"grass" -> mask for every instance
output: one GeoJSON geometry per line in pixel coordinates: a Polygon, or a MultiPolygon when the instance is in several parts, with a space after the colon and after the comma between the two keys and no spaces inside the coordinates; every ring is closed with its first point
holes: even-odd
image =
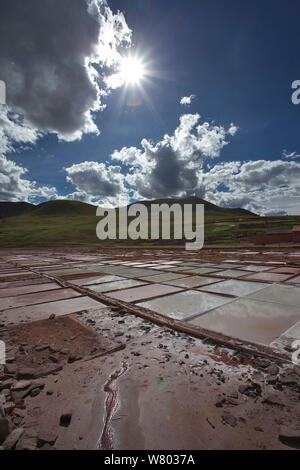
{"type": "MultiPolygon", "coordinates": [[[[39,248],[45,246],[68,246],[72,245],[81,246],[111,246],[115,244],[132,246],[137,244],[145,246],[179,244],[178,240],[162,241],[141,240],[137,242],[129,241],[100,241],[96,235],[96,226],[100,219],[96,214],[96,207],[76,201],[51,201],[35,207],[32,211],[16,216],[0,220],[0,247],[21,247],[39,248]]],[[[261,217],[228,213],[221,211],[205,210],[205,243],[236,243],[250,241],[255,234],[277,229],[290,228],[295,224],[300,224],[300,217],[291,216],[281,217],[261,217]],[[259,223],[259,227],[254,226],[259,223]]]]}

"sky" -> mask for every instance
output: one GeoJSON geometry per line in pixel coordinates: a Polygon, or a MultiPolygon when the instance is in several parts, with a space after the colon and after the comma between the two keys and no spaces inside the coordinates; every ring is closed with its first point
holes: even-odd
{"type": "Polygon", "coordinates": [[[0,0],[0,88],[6,85],[5,105],[0,100],[0,201],[27,201],[35,204],[52,199],[77,200],[107,207],[119,206],[131,201],[196,195],[223,207],[241,207],[262,215],[300,214],[300,46],[299,23],[300,5],[298,0],[163,0],[0,0]]]}

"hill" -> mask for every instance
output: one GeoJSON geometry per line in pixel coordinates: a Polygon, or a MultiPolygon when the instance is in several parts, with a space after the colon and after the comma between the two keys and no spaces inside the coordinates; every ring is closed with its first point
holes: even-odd
{"type": "Polygon", "coordinates": [[[25,212],[27,212],[31,210],[35,207],[34,205],[26,202],[0,202],[0,219],[19,215],[25,212]]]}
{"type": "Polygon", "coordinates": [[[215,213],[234,216],[241,215],[246,215],[250,216],[257,217],[257,215],[245,209],[237,208],[238,209],[224,208],[220,207],[216,205],[205,200],[195,196],[190,196],[192,197],[183,198],[161,199],[141,201],[139,202],[147,206],[150,206],[150,204],[161,204],[165,203],[169,205],[175,204],[180,204],[181,206],[185,204],[203,204],[205,209],[205,213],[215,213]]]}
{"type": "MultiPolygon", "coordinates": [[[[36,248],[52,246],[98,246],[102,244],[106,246],[116,244],[113,240],[100,241],[96,236],[96,226],[100,219],[96,215],[96,207],[79,201],[57,200],[45,202],[36,206],[24,203],[25,211],[17,215],[0,219],[0,247],[21,247],[36,248]]],[[[152,203],[160,204],[165,203],[171,205],[175,203],[184,204],[205,204],[205,243],[225,244],[253,241],[253,236],[275,228],[290,228],[293,224],[300,223],[300,218],[290,216],[282,217],[260,217],[243,209],[224,209],[197,197],[181,199],[163,199],[152,201],[142,201],[147,207],[152,203]]],[[[162,241],[143,240],[136,242],[128,240],[119,242],[128,245],[144,244],[148,246],[161,245],[162,241]]],[[[15,204],[22,205],[22,203],[4,203],[7,207],[11,206],[7,213],[11,214],[15,204]]],[[[179,244],[178,240],[163,242],[169,244],[179,244]]]]}
{"type": "Polygon", "coordinates": [[[35,206],[31,213],[32,217],[49,217],[72,216],[95,216],[96,211],[96,207],[92,205],[78,201],[60,200],[54,200],[52,201],[48,201],[35,206]]]}

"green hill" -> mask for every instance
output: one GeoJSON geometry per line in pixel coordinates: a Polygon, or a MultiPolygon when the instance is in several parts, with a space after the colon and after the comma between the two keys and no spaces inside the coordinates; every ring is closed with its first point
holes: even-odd
{"type": "Polygon", "coordinates": [[[212,213],[220,215],[223,214],[226,216],[233,216],[235,217],[239,215],[245,216],[247,215],[251,217],[257,217],[257,215],[245,209],[237,208],[238,209],[227,208],[223,208],[216,205],[205,200],[195,196],[185,198],[181,198],[163,199],[141,201],[139,202],[149,207],[152,203],[161,204],[165,203],[169,205],[175,204],[179,204],[182,206],[185,204],[203,204],[205,209],[205,214],[212,214],[212,213]]]}
{"type": "Polygon", "coordinates": [[[27,212],[31,210],[35,207],[34,205],[26,202],[0,202],[0,219],[19,215],[25,212],[27,212]]]}
{"type": "MultiPolygon", "coordinates": [[[[43,203],[36,206],[30,205],[25,212],[15,216],[10,216],[0,219],[0,247],[19,247],[36,248],[51,246],[86,246],[113,245],[115,241],[100,241],[96,236],[96,225],[100,219],[96,215],[96,207],[79,201],[57,200],[43,203]]],[[[160,204],[165,203],[170,205],[175,203],[184,204],[205,204],[205,243],[236,243],[252,240],[254,234],[261,233],[275,228],[289,228],[295,223],[299,223],[300,217],[260,217],[243,209],[225,209],[198,198],[193,197],[182,199],[164,199],[152,201],[142,201],[147,207],[152,203],[160,204]]],[[[161,241],[142,240],[137,243],[149,246],[157,244],[162,245],[161,241]]],[[[138,242],[129,241],[117,241],[117,244],[134,245],[138,242]]],[[[177,240],[165,242],[165,244],[180,244],[177,240]]],[[[5,203],[13,205],[16,203],[5,203]]]]}
{"type": "Polygon", "coordinates": [[[95,216],[96,208],[95,206],[85,203],[77,201],[61,200],[55,200],[53,201],[49,201],[40,204],[36,206],[32,209],[31,215],[35,217],[48,217],[71,216],[95,216]]]}

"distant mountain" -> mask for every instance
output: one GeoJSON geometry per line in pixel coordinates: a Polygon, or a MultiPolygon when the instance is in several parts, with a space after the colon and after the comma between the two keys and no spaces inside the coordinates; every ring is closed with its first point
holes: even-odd
{"type": "Polygon", "coordinates": [[[37,207],[32,204],[25,202],[0,202],[0,219],[19,215],[30,211],[34,208],[37,207]]]}
{"type": "Polygon", "coordinates": [[[78,201],[62,200],[54,200],[52,201],[48,201],[35,206],[31,214],[33,216],[45,216],[50,217],[61,216],[65,215],[65,216],[88,215],[95,216],[96,212],[96,207],[92,205],[78,201]]]}
{"type": "Polygon", "coordinates": [[[210,213],[218,213],[218,215],[224,214],[225,215],[231,215],[236,216],[240,215],[247,216],[245,215],[252,216],[257,216],[257,215],[245,209],[239,208],[223,208],[216,205],[205,200],[195,196],[184,198],[158,199],[154,200],[138,201],[147,206],[154,204],[160,204],[167,203],[169,206],[176,203],[181,205],[188,204],[204,204],[205,209],[205,213],[209,212],[210,213]]]}
{"type": "MultiPolygon", "coordinates": [[[[96,215],[96,206],[78,201],[62,200],[55,200],[42,203],[38,205],[35,205],[24,202],[0,202],[0,218],[5,218],[19,215],[30,212],[30,216],[37,217],[53,217],[85,215],[94,216],[96,215]]],[[[255,216],[257,215],[245,209],[237,208],[232,209],[228,208],[222,208],[203,199],[193,196],[194,197],[183,198],[161,199],[141,201],[145,206],[149,206],[152,204],[161,204],[166,203],[170,205],[177,203],[181,205],[188,204],[204,204],[205,208],[205,212],[209,215],[215,214],[219,216],[223,215],[230,216],[255,216]]]]}

